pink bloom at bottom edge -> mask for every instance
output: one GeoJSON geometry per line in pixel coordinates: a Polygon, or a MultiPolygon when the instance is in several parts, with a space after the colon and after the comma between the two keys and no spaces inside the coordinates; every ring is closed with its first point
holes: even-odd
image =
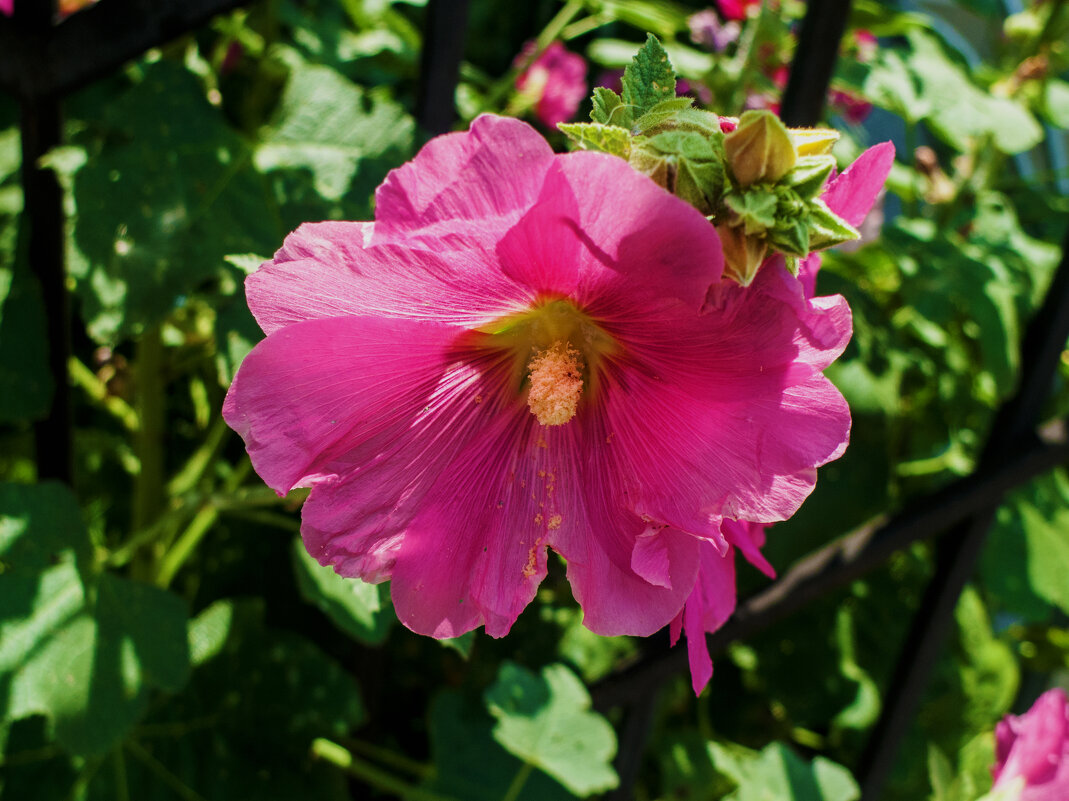
{"type": "Polygon", "coordinates": [[[996,763],[992,770],[995,791],[1017,781],[1024,786],[1017,801],[1065,801],[1069,796],[1069,707],[1064,689],[1056,688],[1042,694],[1027,713],[1020,716],[1007,715],[996,727],[996,763]]]}
{"type": "MultiPolygon", "coordinates": [[[[526,67],[516,80],[516,89],[522,92],[531,92],[536,96],[535,113],[539,120],[550,129],[573,118],[587,93],[586,77],[587,65],[582,56],[569,51],[558,41],[554,41],[526,67]]],[[[525,48],[517,60],[527,59],[535,46],[532,41],[525,48]]]]}
{"type": "Polygon", "coordinates": [[[587,627],[600,634],[649,635],[689,611],[694,627],[720,624],[734,602],[732,551],[737,548],[759,562],[757,526],[790,517],[815,486],[816,467],[842,454],[850,431],[849,407],[821,372],[841,353],[851,334],[850,310],[841,296],[810,298],[782,264],[769,263],[746,290],[721,278],[724,260],[715,230],[699,212],[612,156],[587,152],[557,155],[530,126],[512,119],[482,116],[465,132],[438,136],[378,188],[374,223],[327,222],[303,225],[246,283],[247,300],[266,336],[243,362],[224,403],[224,419],[242,436],[258,474],[278,492],[311,486],[302,514],[302,537],[311,554],[341,574],[375,582],[389,579],[397,616],[410,629],[442,639],[482,626],[495,638],[506,634],[545,576],[549,548],[561,555],[587,627]]]}

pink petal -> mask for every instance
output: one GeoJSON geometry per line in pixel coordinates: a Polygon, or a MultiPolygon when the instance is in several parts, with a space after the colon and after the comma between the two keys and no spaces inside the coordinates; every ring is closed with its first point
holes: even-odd
{"type": "Polygon", "coordinates": [[[508,279],[493,265],[474,252],[446,251],[437,254],[390,245],[362,248],[333,223],[306,224],[291,235],[281,253],[301,253],[289,240],[302,244],[314,238],[337,243],[333,251],[324,246],[308,256],[294,261],[276,260],[265,264],[245,280],[248,305],[265,333],[308,319],[361,315],[438,322],[473,328],[528,306],[534,296],[508,279]]]}
{"type": "Polygon", "coordinates": [[[444,247],[462,248],[474,241],[493,242],[529,208],[541,191],[545,173],[556,158],[546,141],[530,125],[511,118],[483,115],[473,121],[469,131],[439,136],[427,143],[412,161],[391,172],[376,193],[376,222],[373,238],[375,242],[402,241],[408,246],[424,245],[432,249],[444,247]]]}
{"type": "Polygon", "coordinates": [[[728,542],[740,551],[751,564],[771,579],[776,577],[776,571],[760,551],[765,542],[765,525],[746,521],[724,520],[721,525],[721,529],[728,542]]]}
{"type": "Polygon", "coordinates": [[[631,567],[635,574],[656,586],[671,589],[671,568],[669,552],[666,537],[660,536],[660,527],[649,526],[636,539],[635,547],[632,553],[631,567]]]}
{"type": "Polygon", "coordinates": [[[243,437],[254,466],[266,483],[280,493],[339,472],[338,459],[354,459],[361,446],[378,438],[391,439],[409,428],[417,411],[429,402],[446,369],[447,355],[456,338],[457,330],[441,325],[383,319],[350,317],[307,321],[276,330],[254,348],[241,365],[223,405],[224,420],[243,437]]]}
{"type": "Polygon", "coordinates": [[[859,227],[875,202],[894,163],[895,151],[892,142],[884,142],[868,149],[841,174],[830,181],[821,197],[831,210],[855,227],[859,227]]]}
{"type": "Polygon", "coordinates": [[[711,677],[713,669],[706,642],[706,634],[716,631],[729,619],[736,606],[734,551],[729,549],[726,555],[721,555],[710,543],[702,544],[700,555],[700,568],[697,582],[693,591],[687,600],[683,618],[692,678],[692,685],[696,695],[700,694],[711,677]]]}
{"type": "Polygon", "coordinates": [[[997,762],[993,771],[996,789],[1020,776],[1025,780],[1025,788],[1021,795],[1021,801],[1060,801],[1069,795],[1069,706],[1063,689],[1056,688],[1046,692],[1039,697],[1028,712],[1018,717],[1008,716],[996,727],[996,750],[997,762]]]}

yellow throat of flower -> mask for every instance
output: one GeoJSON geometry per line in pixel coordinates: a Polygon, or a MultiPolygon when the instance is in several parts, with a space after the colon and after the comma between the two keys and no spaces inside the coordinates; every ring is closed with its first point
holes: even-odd
{"type": "Polygon", "coordinates": [[[503,351],[509,356],[517,392],[526,391],[527,405],[542,426],[562,426],[574,418],[584,398],[588,400],[597,392],[599,370],[603,369],[604,357],[617,351],[619,346],[602,327],[570,301],[563,299],[545,299],[536,303],[528,310],[499,319],[479,330],[486,336],[482,346],[503,351]]]}

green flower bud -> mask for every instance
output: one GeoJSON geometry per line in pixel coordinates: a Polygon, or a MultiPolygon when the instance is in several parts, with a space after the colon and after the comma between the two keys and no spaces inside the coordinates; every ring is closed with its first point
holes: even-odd
{"type": "Polygon", "coordinates": [[[767,253],[767,244],[763,237],[747,236],[741,227],[728,224],[715,226],[721,240],[725,261],[724,275],[745,287],[753,281],[767,253]]]}
{"type": "Polygon", "coordinates": [[[725,135],[724,150],[733,175],[740,186],[745,187],[757,182],[775,183],[794,167],[797,160],[797,152],[787,128],[774,114],[766,110],[750,110],[742,114],[735,130],[725,135]]]}

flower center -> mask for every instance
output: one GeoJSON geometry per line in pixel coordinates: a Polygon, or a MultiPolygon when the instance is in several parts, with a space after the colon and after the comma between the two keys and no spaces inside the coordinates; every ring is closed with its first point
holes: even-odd
{"type": "Polygon", "coordinates": [[[582,371],[582,355],[571,344],[556,341],[550,348],[538,351],[528,364],[530,383],[528,398],[528,406],[541,424],[547,426],[563,425],[574,417],[583,388],[582,371]]]}
{"type": "Polygon", "coordinates": [[[575,418],[581,401],[587,404],[597,394],[600,374],[605,368],[605,358],[618,352],[620,346],[602,326],[568,299],[545,297],[527,310],[500,318],[478,330],[484,338],[479,346],[508,354],[516,393],[525,393],[528,407],[543,426],[558,426],[575,418]]]}

